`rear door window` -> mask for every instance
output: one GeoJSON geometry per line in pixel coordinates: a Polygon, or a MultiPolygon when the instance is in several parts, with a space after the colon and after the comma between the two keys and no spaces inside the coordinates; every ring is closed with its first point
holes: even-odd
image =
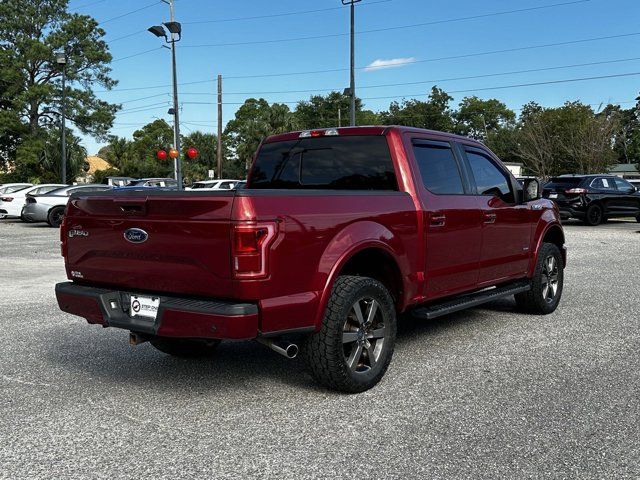
{"type": "Polygon", "coordinates": [[[386,138],[382,136],[337,136],[333,137],[303,138],[295,140],[263,144],[250,173],[250,188],[259,189],[325,189],[348,190],[398,190],[394,168],[386,138]]]}
{"type": "Polygon", "coordinates": [[[600,190],[615,190],[614,181],[610,178],[600,177],[596,177],[590,184],[591,187],[600,190]]]}
{"type": "Polygon", "coordinates": [[[437,194],[465,194],[459,167],[456,159],[450,144],[443,142],[433,142],[427,141],[413,140],[413,152],[420,171],[424,186],[432,193],[437,194]]]}

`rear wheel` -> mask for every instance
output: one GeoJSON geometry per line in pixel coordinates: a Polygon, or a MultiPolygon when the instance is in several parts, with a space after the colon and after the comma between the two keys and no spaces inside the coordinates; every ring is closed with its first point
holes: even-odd
{"type": "Polygon", "coordinates": [[[592,204],[587,210],[585,220],[586,223],[591,226],[596,226],[602,223],[603,219],[603,211],[601,206],[597,204],[592,204]]]}
{"type": "Polygon", "coordinates": [[[149,341],[157,350],[170,355],[185,358],[194,358],[212,356],[221,340],[198,340],[175,338],[158,337],[149,341]]]}
{"type": "Polygon", "coordinates": [[[65,207],[59,206],[51,209],[48,215],[47,220],[48,225],[55,228],[61,227],[60,226],[64,217],[64,213],[65,207]]]}
{"type": "Polygon", "coordinates": [[[351,393],[362,392],[375,386],[384,375],[392,358],[396,334],[396,315],[394,303],[387,289],[379,282],[368,277],[340,276],[335,283],[324,316],[320,331],[310,336],[304,345],[303,356],[314,378],[322,385],[335,390],[351,393]]]}
{"type": "Polygon", "coordinates": [[[549,243],[543,243],[538,254],[531,290],[515,295],[516,303],[520,309],[529,313],[540,314],[548,314],[553,312],[557,307],[561,297],[563,289],[563,262],[560,250],[555,244],[549,243]]]}

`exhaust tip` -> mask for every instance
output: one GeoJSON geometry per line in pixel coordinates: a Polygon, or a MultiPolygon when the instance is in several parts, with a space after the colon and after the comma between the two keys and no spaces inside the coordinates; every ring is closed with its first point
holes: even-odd
{"type": "Polygon", "coordinates": [[[285,352],[286,350],[286,355],[289,359],[293,359],[297,357],[299,350],[298,346],[295,344],[290,344],[286,347],[285,352]]]}

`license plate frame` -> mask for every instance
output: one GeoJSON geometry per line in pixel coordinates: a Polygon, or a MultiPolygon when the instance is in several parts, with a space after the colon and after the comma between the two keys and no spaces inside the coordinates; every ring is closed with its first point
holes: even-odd
{"type": "Polygon", "coordinates": [[[556,193],[550,193],[549,198],[552,199],[556,199],[558,198],[558,194],[556,193]]]}
{"type": "Polygon", "coordinates": [[[140,295],[130,295],[130,308],[129,312],[131,318],[139,318],[156,321],[160,305],[160,298],[140,295]]]}

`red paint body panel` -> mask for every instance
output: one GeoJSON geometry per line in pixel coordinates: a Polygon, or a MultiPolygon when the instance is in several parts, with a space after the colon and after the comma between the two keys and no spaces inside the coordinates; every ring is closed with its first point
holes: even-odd
{"type": "Polygon", "coordinates": [[[164,313],[158,333],[159,336],[182,338],[197,338],[216,339],[245,340],[255,338],[258,332],[258,315],[252,315],[228,317],[217,315],[172,310],[168,310],[164,313]]]}
{"type": "Polygon", "coordinates": [[[67,295],[63,294],[57,294],[57,299],[59,307],[62,311],[85,318],[88,323],[95,324],[105,325],[105,321],[100,306],[96,300],[88,297],[67,295]]]}
{"type": "MultiPolygon", "coordinates": [[[[400,127],[338,128],[339,135],[386,135],[398,182],[398,192],[349,191],[251,190],[251,178],[245,191],[214,193],[181,192],[127,193],[79,197],[70,202],[62,232],[68,278],[79,284],[132,292],[162,293],[258,304],[258,314],[232,317],[166,310],[158,331],[159,336],[244,339],[281,331],[318,328],[335,279],[349,259],[365,249],[379,249],[396,264],[402,285],[396,308],[401,312],[415,305],[513,279],[530,277],[542,237],[552,228],[562,228],[552,203],[540,199],[540,209],[533,210],[532,204],[505,205],[486,195],[434,195],[424,187],[410,146],[413,136],[485,147],[475,141],[443,133],[400,127]],[[268,247],[265,278],[239,278],[233,274],[232,232],[235,224],[252,225],[258,222],[274,224],[275,234],[268,247]],[[149,238],[141,244],[128,243],[122,233],[129,228],[143,229],[149,238]],[[496,222],[489,225],[482,220],[486,211],[496,214],[496,222]],[[66,237],[67,230],[86,231],[88,236],[66,237]],[[439,217],[447,218],[440,226],[439,217]]],[[[98,303],[91,299],[59,295],[59,305],[64,311],[87,318],[90,322],[103,323],[98,303]]],[[[264,144],[297,139],[300,131],[267,138],[264,144]]]]}

